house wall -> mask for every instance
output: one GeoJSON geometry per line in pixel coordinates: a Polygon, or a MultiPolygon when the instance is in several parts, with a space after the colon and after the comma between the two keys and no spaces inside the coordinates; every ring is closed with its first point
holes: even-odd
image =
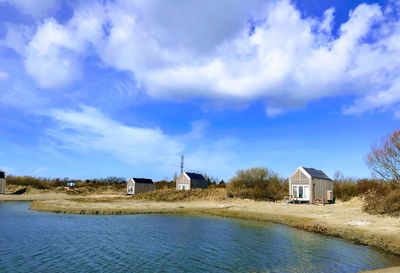
{"type": "Polygon", "coordinates": [[[142,183],[134,183],[134,194],[142,193],[145,192],[149,192],[155,190],[155,186],[154,184],[142,183]]]}
{"type": "Polygon", "coordinates": [[[152,191],[155,190],[155,186],[153,182],[153,184],[141,183],[135,183],[131,178],[127,183],[127,194],[135,194],[152,191]],[[132,192],[130,192],[130,187],[132,190],[132,192]]]}
{"type": "Polygon", "coordinates": [[[327,191],[329,190],[333,191],[333,181],[326,180],[322,179],[313,179],[311,184],[315,184],[315,191],[314,198],[323,201],[327,202],[327,191]]]}
{"type": "Polygon", "coordinates": [[[127,186],[127,194],[134,194],[134,183],[132,179],[130,179],[129,181],[128,179],[127,186]],[[132,192],[130,192],[130,188],[132,188],[132,192]]]}
{"type": "MultiPolygon", "coordinates": [[[[292,185],[311,185],[311,179],[309,178],[299,169],[296,173],[289,178],[289,195],[293,195],[292,185]]],[[[310,197],[311,195],[312,191],[310,189],[310,197]]]]}
{"type": "Polygon", "coordinates": [[[0,178],[0,194],[5,194],[6,190],[6,179],[0,178]]]}
{"type": "Polygon", "coordinates": [[[199,188],[202,189],[207,189],[208,187],[208,182],[204,180],[198,180],[192,179],[191,182],[191,189],[199,188]]]}
{"type": "Polygon", "coordinates": [[[189,178],[188,178],[184,173],[180,175],[176,181],[176,190],[180,190],[180,185],[183,184],[188,185],[188,189],[192,188],[191,187],[191,182],[189,178]]]}

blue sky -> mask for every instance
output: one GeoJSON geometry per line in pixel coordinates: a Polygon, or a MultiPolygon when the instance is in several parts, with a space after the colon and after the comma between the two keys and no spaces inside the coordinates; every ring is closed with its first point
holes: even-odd
{"type": "Polygon", "coordinates": [[[223,1],[112,1],[0,0],[0,168],[17,175],[84,178],[114,176],[141,176],[156,179],[171,178],[179,169],[180,154],[185,154],[185,169],[200,171],[227,181],[239,169],[257,166],[269,167],[287,178],[299,165],[323,169],[330,177],[338,169],[347,176],[366,177],[371,175],[365,164],[365,156],[373,143],[380,140],[398,127],[400,116],[400,1],[291,1],[285,0],[223,1]]]}

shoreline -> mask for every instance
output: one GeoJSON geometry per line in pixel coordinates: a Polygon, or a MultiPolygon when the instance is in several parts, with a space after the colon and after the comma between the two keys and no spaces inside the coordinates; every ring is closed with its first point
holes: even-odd
{"type": "Polygon", "coordinates": [[[177,202],[166,202],[137,200],[121,195],[98,195],[94,196],[72,196],[66,199],[34,199],[29,207],[33,210],[57,213],[76,214],[103,214],[110,215],[133,214],[174,214],[205,215],[270,222],[291,226],[299,229],[344,239],[355,243],[369,246],[400,255],[400,218],[370,215],[362,212],[360,202],[350,202],[324,206],[275,203],[260,201],[231,199],[218,201],[204,200],[177,202]]]}

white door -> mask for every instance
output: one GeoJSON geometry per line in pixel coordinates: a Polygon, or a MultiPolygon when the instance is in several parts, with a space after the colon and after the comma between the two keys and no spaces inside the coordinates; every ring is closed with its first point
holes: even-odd
{"type": "Polygon", "coordinates": [[[308,186],[304,186],[304,192],[303,199],[308,200],[310,200],[310,187],[308,186]]]}

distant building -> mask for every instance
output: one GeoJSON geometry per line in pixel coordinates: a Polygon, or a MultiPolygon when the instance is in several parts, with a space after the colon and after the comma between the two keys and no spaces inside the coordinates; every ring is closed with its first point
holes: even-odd
{"type": "Polygon", "coordinates": [[[153,191],[155,190],[155,186],[153,181],[151,179],[141,178],[130,178],[127,182],[127,194],[132,195],[140,193],[153,191]]]}
{"type": "Polygon", "coordinates": [[[4,171],[0,171],[0,194],[5,194],[6,190],[6,173],[4,171]]]}
{"type": "Polygon", "coordinates": [[[289,195],[293,201],[301,202],[316,203],[331,203],[334,201],[333,194],[333,182],[323,171],[312,168],[299,167],[289,178],[289,195]]]}
{"type": "Polygon", "coordinates": [[[67,187],[70,189],[74,189],[76,186],[76,181],[72,180],[68,181],[67,182],[67,187]]]}
{"type": "Polygon", "coordinates": [[[195,189],[197,188],[204,189],[208,188],[208,183],[204,177],[203,175],[195,173],[188,172],[184,172],[177,178],[176,183],[176,189],[179,190],[186,190],[195,189]]]}

